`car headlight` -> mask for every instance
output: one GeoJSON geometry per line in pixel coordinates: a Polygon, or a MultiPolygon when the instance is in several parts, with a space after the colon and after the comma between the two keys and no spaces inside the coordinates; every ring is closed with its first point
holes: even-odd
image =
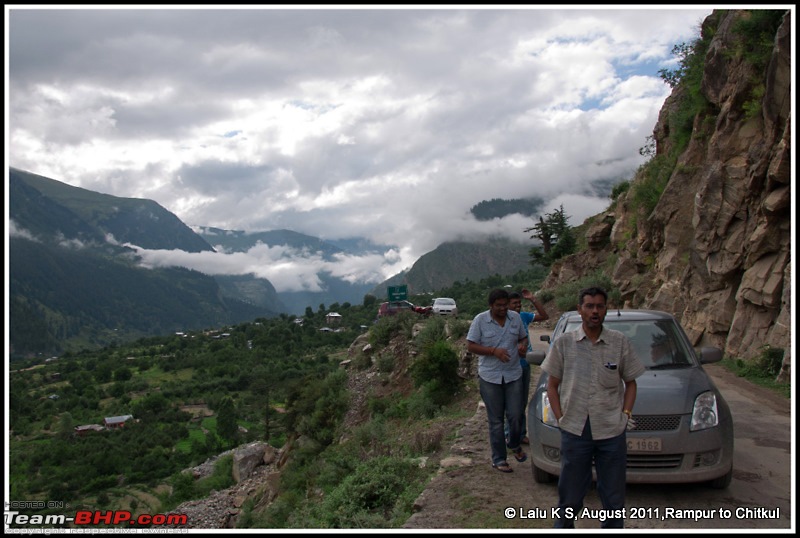
{"type": "Polygon", "coordinates": [[[697,431],[717,426],[719,422],[717,403],[715,394],[710,391],[701,394],[695,399],[691,422],[690,431],[697,431]]]}
{"type": "Polygon", "coordinates": [[[549,403],[549,399],[546,392],[543,392],[541,395],[542,402],[541,409],[541,418],[542,422],[553,427],[557,427],[557,421],[552,410],[549,403]]]}

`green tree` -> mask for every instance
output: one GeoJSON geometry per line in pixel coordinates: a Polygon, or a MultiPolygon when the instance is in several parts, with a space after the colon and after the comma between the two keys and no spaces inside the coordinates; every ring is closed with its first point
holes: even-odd
{"type": "Polygon", "coordinates": [[[114,371],[113,377],[115,381],[127,381],[131,379],[133,375],[131,370],[127,366],[123,366],[114,371]]]}
{"type": "Polygon", "coordinates": [[[568,223],[570,217],[566,214],[562,204],[557,210],[540,217],[538,222],[533,226],[523,231],[527,233],[533,232],[530,239],[538,239],[542,246],[535,246],[530,249],[531,263],[535,265],[540,264],[548,266],[558,259],[574,252],[576,247],[576,241],[572,230],[568,223]]]}
{"type": "Polygon", "coordinates": [[[59,427],[58,436],[62,439],[66,440],[70,438],[74,432],[74,421],[72,416],[70,412],[66,412],[61,415],[59,427]]]}
{"type": "Polygon", "coordinates": [[[217,432],[222,439],[228,442],[232,445],[238,440],[238,428],[236,410],[235,404],[230,396],[225,396],[220,400],[217,421],[217,432]]]}

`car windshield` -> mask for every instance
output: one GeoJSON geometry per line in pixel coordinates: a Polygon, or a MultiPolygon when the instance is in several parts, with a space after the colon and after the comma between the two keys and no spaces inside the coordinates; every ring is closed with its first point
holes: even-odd
{"type": "MultiPolygon", "coordinates": [[[[661,369],[684,368],[693,366],[694,362],[691,354],[679,332],[677,326],[669,320],[614,321],[607,318],[604,325],[612,329],[620,331],[630,339],[634,351],[646,369],[661,369]]],[[[577,330],[581,325],[581,320],[567,322],[565,332],[577,330]]]]}
{"type": "Polygon", "coordinates": [[[436,299],[434,304],[441,305],[454,305],[455,301],[452,299],[436,299]]]}

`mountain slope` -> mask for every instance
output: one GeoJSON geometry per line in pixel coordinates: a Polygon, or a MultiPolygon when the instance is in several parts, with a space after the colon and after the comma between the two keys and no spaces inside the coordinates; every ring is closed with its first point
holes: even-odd
{"type": "Polygon", "coordinates": [[[121,245],[128,242],[149,248],[178,249],[190,252],[213,251],[211,247],[172,214],[153,201],[117,198],[69,186],[48,178],[11,169],[9,179],[9,269],[10,345],[13,356],[41,353],[54,353],[102,346],[148,335],[165,334],[175,330],[199,329],[276,315],[277,311],[227,296],[213,277],[184,268],[146,269],[138,265],[134,250],[121,245]]]}
{"type": "Polygon", "coordinates": [[[40,231],[43,240],[48,232],[59,231],[69,239],[88,239],[105,241],[106,235],[111,234],[116,242],[133,244],[146,249],[177,249],[189,252],[213,251],[212,247],[173,214],[152,200],[116,197],[76,187],[42,176],[11,168],[9,176],[10,202],[9,206],[10,218],[32,232],[40,231]],[[65,229],[61,227],[66,217],[72,225],[65,229]]]}
{"type": "Polygon", "coordinates": [[[791,108],[792,63],[791,12],[784,10],[717,10],[703,22],[701,38],[692,46],[700,61],[687,63],[691,68],[664,103],[653,133],[657,151],[631,180],[629,188],[606,213],[591,218],[585,235],[589,248],[555,263],[544,287],[555,287],[601,270],[607,272],[626,306],[658,309],[675,313],[695,346],[709,345],[723,348],[727,355],[754,361],[767,350],[784,351],[781,378],[788,379],[791,368],[792,211],[791,200],[793,190],[791,108]]]}
{"type": "Polygon", "coordinates": [[[488,276],[497,275],[506,276],[531,268],[529,252],[530,246],[505,239],[497,239],[483,242],[447,242],[421,257],[409,270],[394,276],[372,289],[371,293],[380,299],[386,297],[388,286],[407,285],[409,294],[419,294],[433,292],[450,286],[457,281],[477,281],[488,276]]]}

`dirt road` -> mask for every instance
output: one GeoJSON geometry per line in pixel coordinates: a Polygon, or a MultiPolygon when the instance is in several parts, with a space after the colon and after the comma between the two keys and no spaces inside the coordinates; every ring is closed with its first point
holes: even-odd
{"type": "MultiPolygon", "coordinates": [[[[629,514],[636,512],[641,518],[626,517],[625,527],[643,529],[755,529],[794,530],[791,451],[791,402],[765,389],[751,384],[716,364],[705,367],[730,405],[735,421],[734,475],[731,485],[726,490],[715,490],[702,485],[628,485],[626,506],[629,514]],[[666,517],[668,508],[676,514],[688,517],[666,517]]],[[[465,424],[451,450],[452,458],[443,460],[441,471],[417,501],[417,510],[403,527],[409,529],[552,529],[553,523],[550,511],[557,501],[556,484],[534,484],[529,460],[521,464],[510,460],[514,473],[504,474],[491,469],[486,414],[476,400],[476,412],[465,424]]],[[[599,511],[602,505],[593,489],[586,498],[585,507],[599,511]]],[[[600,520],[588,518],[577,522],[578,529],[600,528],[600,520]]],[[[532,373],[532,390],[541,370],[535,366],[532,373]]],[[[544,346],[532,329],[532,343],[544,346]]]]}

